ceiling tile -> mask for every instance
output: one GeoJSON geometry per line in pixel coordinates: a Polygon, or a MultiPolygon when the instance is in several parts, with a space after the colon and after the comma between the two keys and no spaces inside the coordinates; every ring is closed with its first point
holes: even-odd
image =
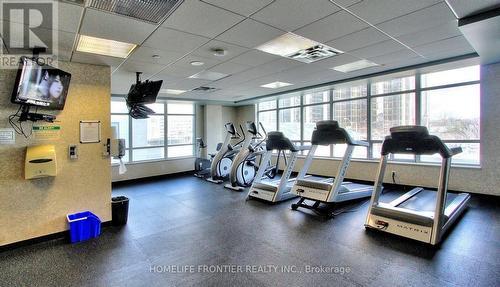
{"type": "Polygon", "coordinates": [[[166,67],[166,68],[156,75],[154,76],[159,77],[169,77],[182,78],[186,78],[201,71],[205,69],[203,66],[198,67],[192,66],[190,66],[180,65],[176,63],[166,67]]]}
{"type": "Polygon", "coordinates": [[[174,63],[176,67],[187,68],[195,67],[195,68],[203,70],[208,69],[222,62],[222,59],[221,59],[217,57],[206,58],[197,56],[192,54],[190,54],[181,59],[174,63]],[[191,65],[191,62],[193,62],[196,61],[203,62],[204,64],[200,66],[195,66],[191,65]]]}
{"type": "Polygon", "coordinates": [[[217,37],[217,39],[249,48],[254,48],[271,40],[285,33],[284,32],[272,27],[258,22],[251,19],[247,19],[217,37]]]}
{"type": "MultiPolygon", "coordinates": [[[[46,21],[42,22],[39,28],[50,29],[58,30],[63,31],[75,33],[77,32],[83,10],[83,7],[78,5],[61,2],[57,2],[57,7],[54,8],[58,10],[58,22],[54,23],[46,21]]],[[[20,24],[24,24],[23,18],[13,18],[8,20],[12,22],[20,24]]],[[[0,15],[0,20],[3,20],[3,15],[0,15]]],[[[5,18],[6,21],[9,18],[5,18]]]]}
{"type": "Polygon", "coordinates": [[[137,72],[142,72],[142,79],[147,79],[159,72],[166,67],[163,65],[154,64],[127,60],[126,62],[119,67],[118,71],[137,72]]]}
{"type": "MultiPolygon", "coordinates": [[[[44,47],[49,48],[49,53],[53,53],[58,56],[58,60],[69,60],[73,47],[76,36],[76,34],[71,32],[51,30],[50,29],[38,28],[36,32],[37,38],[33,44],[40,47],[44,47]],[[51,51],[50,49],[53,43],[57,42],[57,50],[51,51]]],[[[17,49],[13,49],[8,46],[16,45],[17,40],[9,38],[4,38],[5,43],[10,50],[8,52],[12,54],[15,53],[23,54],[27,53],[31,53],[31,50],[17,49]],[[14,43],[10,43],[12,39],[14,43]]],[[[20,23],[10,22],[10,29],[14,31],[20,31],[23,29],[29,29],[20,23]]],[[[2,21],[2,24],[5,25],[6,21],[2,21]]],[[[22,45],[24,43],[18,43],[22,45]]],[[[7,50],[4,52],[7,53],[7,50]]]]}
{"type": "Polygon", "coordinates": [[[469,47],[458,47],[456,48],[452,48],[444,50],[442,50],[439,52],[433,53],[426,55],[426,60],[429,61],[433,61],[451,58],[454,57],[466,55],[472,53],[469,47]]]}
{"type": "Polygon", "coordinates": [[[261,9],[272,2],[274,0],[256,0],[246,1],[224,0],[202,0],[205,2],[212,4],[221,8],[226,9],[239,14],[246,16],[250,15],[261,9]]]}
{"type": "Polygon", "coordinates": [[[163,50],[155,49],[143,46],[136,49],[133,53],[128,59],[133,61],[137,61],[149,63],[166,65],[171,63],[180,58],[184,55],[183,53],[167,51],[163,50]],[[152,55],[157,55],[161,58],[153,58],[152,55]]]}
{"type": "Polygon", "coordinates": [[[342,51],[347,52],[364,47],[391,39],[385,35],[374,28],[366,28],[366,29],[353,33],[347,35],[333,40],[326,43],[329,46],[338,49],[342,51]]]}
{"type": "Polygon", "coordinates": [[[369,58],[383,55],[387,54],[401,50],[406,49],[404,46],[393,40],[388,40],[383,42],[372,45],[362,48],[351,51],[349,53],[355,56],[362,58],[369,58]]]}
{"type": "Polygon", "coordinates": [[[230,61],[216,65],[209,70],[230,75],[238,73],[251,68],[251,66],[234,63],[230,61]]]}
{"type": "Polygon", "coordinates": [[[430,43],[448,38],[451,38],[462,34],[458,28],[456,19],[441,25],[413,33],[408,34],[404,35],[398,37],[398,40],[412,47],[425,44],[430,43]]]}
{"type": "Polygon", "coordinates": [[[80,34],[107,39],[108,39],[130,43],[141,44],[151,33],[155,29],[154,25],[139,21],[130,18],[107,13],[87,8],[82,23],[80,34]]]}
{"type": "Polygon", "coordinates": [[[58,2],[58,11],[59,9],[58,18],[58,24],[56,29],[58,30],[76,33],[78,30],[83,10],[83,7],[78,5],[70,4],[62,2],[58,2]]]}
{"type": "Polygon", "coordinates": [[[363,29],[368,27],[368,25],[348,13],[344,11],[340,11],[318,21],[297,30],[294,33],[316,41],[324,43],[343,36],[363,29]]]}
{"type": "Polygon", "coordinates": [[[178,31],[166,28],[160,27],[144,42],[143,46],[169,51],[178,52],[185,54],[208,42],[209,38],[178,31]]]}
{"type": "Polygon", "coordinates": [[[111,94],[120,95],[128,94],[129,91],[132,84],[136,83],[136,77],[135,73],[129,72],[116,72],[112,74],[111,87],[111,94]]]}
{"type": "Polygon", "coordinates": [[[363,0],[333,0],[334,3],[341,6],[342,7],[346,8],[360,2],[365,1],[363,0]]]}
{"type": "Polygon", "coordinates": [[[367,21],[373,25],[375,25],[394,18],[399,17],[404,15],[435,4],[442,1],[440,0],[417,0],[419,1],[411,0],[377,0],[375,1],[363,1],[349,7],[349,10],[366,21],[367,21]]]}
{"type": "Polygon", "coordinates": [[[404,16],[404,17],[397,18],[383,23],[376,26],[390,35],[395,37],[420,31],[443,24],[449,23],[451,21],[456,20],[453,14],[446,4],[443,1],[442,3],[435,5],[404,16]]]}
{"type": "Polygon", "coordinates": [[[306,1],[302,0],[277,0],[265,8],[253,15],[252,18],[262,22],[268,24],[286,31],[292,31],[304,26],[340,10],[340,8],[326,0],[310,0],[306,1]]]}
{"type": "Polygon", "coordinates": [[[458,50],[464,49],[465,53],[470,53],[474,52],[474,50],[463,36],[455,37],[439,41],[423,45],[414,47],[415,50],[420,53],[424,56],[435,54],[447,51],[458,50]]]}
{"type": "Polygon", "coordinates": [[[399,51],[383,55],[370,58],[367,59],[379,65],[385,65],[391,63],[403,61],[408,60],[414,58],[422,58],[412,51],[408,49],[404,49],[399,51]]]}
{"type": "Polygon", "coordinates": [[[82,63],[99,65],[104,66],[112,66],[116,67],[122,63],[123,59],[112,57],[104,56],[93,54],[78,52],[74,51],[71,61],[74,62],[82,63]]]}
{"type": "MultiPolygon", "coordinates": [[[[296,61],[283,58],[258,66],[244,71],[231,76],[221,80],[219,80],[223,83],[232,82],[233,84],[237,84],[247,82],[254,79],[273,74],[277,73],[296,67],[300,65],[307,65],[296,61]]],[[[219,81],[215,82],[218,83],[219,81]]]]}
{"type": "Polygon", "coordinates": [[[208,85],[211,81],[199,79],[191,79],[187,78],[189,79],[182,79],[176,82],[171,84],[167,87],[162,87],[164,88],[173,89],[186,90],[190,90],[201,86],[208,85]]]}
{"type": "Polygon", "coordinates": [[[244,17],[233,13],[196,0],[185,0],[176,11],[166,19],[162,26],[172,28],[191,33],[208,37],[214,37],[218,35],[244,19],[244,17]]]}
{"type": "Polygon", "coordinates": [[[333,67],[336,66],[342,65],[360,60],[360,58],[349,54],[340,54],[314,63],[314,65],[320,66],[328,69],[333,67]]]}
{"type": "Polygon", "coordinates": [[[461,18],[473,15],[482,12],[492,9],[500,7],[500,1],[496,0],[448,0],[448,2],[459,18],[461,18]]]}
{"type": "Polygon", "coordinates": [[[244,65],[255,66],[261,65],[275,60],[279,59],[280,57],[256,50],[251,50],[247,52],[232,59],[231,58],[231,62],[244,65]]]}
{"type": "Polygon", "coordinates": [[[221,41],[213,40],[192,52],[193,55],[208,58],[216,57],[218,59],[223,60],[230,59],[248,51],[250,49],[235,45],[231,44],[221,41]],[[213,50],[214,48],[218,48],[222,49],[226,52],[224,56],[215,56],[213,50]]]}

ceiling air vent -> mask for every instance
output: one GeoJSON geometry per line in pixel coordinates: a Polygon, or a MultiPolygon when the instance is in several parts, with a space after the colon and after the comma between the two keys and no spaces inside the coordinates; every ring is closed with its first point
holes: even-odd
{"type": "Polygon", "coordinates": [[[217,89],[212,87],[202,86],[199,87],[194,89],[191,91],[198,92],[203,92],[207,93],[216,91],[217,89]]]}
{"type": "Polygon", "coordinates": [[[113,13],[152,23],[157,24],[179,3],[179,4],[184,0],[89,0],[87,6],[99,10],[113,13]]]}
{"type": "Polygon", "coordinates": [[[330,57],[338,54],[342,52],[330,47],[323,45],[316,45],[309,48],[298,51],[295,53],[288,56],[289,58],[306,63],[310,63],[330,57]]]}

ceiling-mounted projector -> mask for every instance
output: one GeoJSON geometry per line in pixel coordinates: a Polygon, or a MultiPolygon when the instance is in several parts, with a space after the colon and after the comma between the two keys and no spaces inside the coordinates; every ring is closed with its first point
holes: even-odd
{"type": "Polygon", "coordinates": [[[132,85],[129,91],[126,101],[127,105],[129,109],[129,114],[132,118],[137,119],[144,119],[155,113],[154,111],[146,106],[146,104],[151,104],[156,102],[156,99],[162,85],[163,80],[157,81],[151,81],[147,80],[142,83],[140,78],[141,72],[136,72],[136,83],[132,85]]]}

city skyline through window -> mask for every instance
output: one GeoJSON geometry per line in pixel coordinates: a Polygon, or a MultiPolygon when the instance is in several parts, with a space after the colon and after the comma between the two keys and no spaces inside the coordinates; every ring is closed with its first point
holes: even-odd
{"type": "MultiPolygon", "coordinates": [[[[402,125],[425,125],[430,133],[439,136],[449,147],[462,146],[463,152],[454,159],[454,164],[480,165],[480,67],[475,65],[450,69],[446,69],[423,73],[417,72],[391,75],[311,89],[281,95],[270,100],[263,99],[256,106],[257,119],[263,122],[265,127],[281,131],[297,144],[310,144],[310,138],[316,122],[320,120],[334,119],[356,139],[369,141],[369,149],[356,147],[353,158],[376,159],[380,157],[380,150],[383,140],[389,133],[390,127],[402,125]]],[[[391,160],[427,163],[436,163],[440,160],[438,155],[417,157],[410,155],[393,155],[391,160]]],[[[331,157],[341,157],[346,147],[339,147],[323,150],[318,156],[331,157]]]]}

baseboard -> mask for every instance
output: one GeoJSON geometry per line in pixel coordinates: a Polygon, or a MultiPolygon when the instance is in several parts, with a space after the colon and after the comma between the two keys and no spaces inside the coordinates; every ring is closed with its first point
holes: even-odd
{"type": "MultiPolygon", "coordinates": [[[[3,252],[31,245],[37,244],[54,240],[60,240],[69,243],[69,230],[58,232],[46,235],[25,240],[12,243],[6,245],[0,246],[0,253],[3,252]]],[[[112,221],[101,222],[101,228],[112,226],[112,221]]]]}
{"type": "Polygon", "coordinates": [[[112,187],[121,185],[125,185],[133,183],[137,183],[147,181],[153,180],[164,179],[182,176],[188,175],[192,175],[194,174],[194,170],[189,170],[191,171],[186,171],[167,174],[150,176],[133,179],[129,179],[125,180],[112,182],[112,187]]]}

